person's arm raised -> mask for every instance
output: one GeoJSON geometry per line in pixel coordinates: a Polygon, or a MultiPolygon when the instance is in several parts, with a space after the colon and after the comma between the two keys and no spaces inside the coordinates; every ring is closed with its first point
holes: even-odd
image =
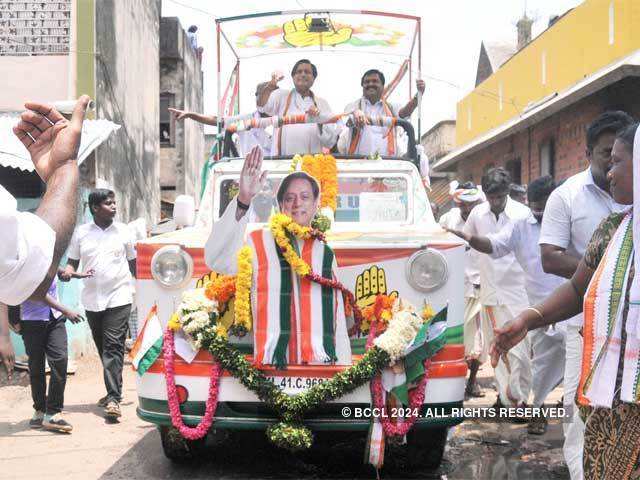
{"type": "Polygon", "coordinates": [[[56,234],[52,262],[44,279],[32,294],[32,299],[43,300],[58,269],[58,264],[68,245],[75,226],[77,207],[78,181],[79,175],[77,161],[85,112],[91,99],[84,94],[77,102],[70,121],[66,120],[62,115],[49,105],[31,102],[25,104],[27,111],[22,113],[21,120],[13,129],[14,133],[28,150],[37,172],[47,185],[47,189],[36,214],[48,224],[56,234]]]}
{"type": "Polygon", "coordinates": [[[262,190],[267,177],[267,171],[262,171],[263,152],[259,146],[255,146],[248,154],[243,165],[239,182],[239,192],[237,197],[238,207],[236,211],[236,220],[240,220],[247,212],[251,202],[256,194],[262,190]]]}
{"type": "Polygon", "coordinates": [[[203,124],[212,125],[217,125],[217,116],[213,115],[209,116],[202,114],[177,109],[173,108],[167,108],[174,116],[177,121],[180,121],[186,119],[191,119],[203,124]]]}

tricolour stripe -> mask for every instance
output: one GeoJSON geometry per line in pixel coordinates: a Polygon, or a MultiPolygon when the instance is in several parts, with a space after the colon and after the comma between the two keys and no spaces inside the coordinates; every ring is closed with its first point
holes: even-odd
{"type": "Polygon", "coordinates": [[[264,357],[268,323],[268,272],[266,268],[260,268],[258,267],[267,265],[267,257],[264,246],[263,236],[261,231],[255,231],[250,235],[256,256],[256,261],[258,268],[254,268],[254,280],[257,280],[256,297],[256,308],[254,337],[255,349],[255,362],[259,365],[266,363],[264,357]]]}
{"type": "MultiPolygon", "coordinates": [[[[312,307],[311,301],[312,289],[312,285],[311,281],[305,278],[300,278],[300,319],[301,341],[301,360],[304,364],[313,362],[312,331],[311,327],[312,307]]],[[[302,258],[309,266],[313,265],[312,256],[313,245],[314,239],[304,241],[302,254],[302,258]]]]}
{"type": "MultiPolygon", "coordinates": [[[[331,287],[322,286],[322,311],[323,333],[323,345],[325,353],[328,355],[331,361],[337,361],[335,345],[335,331],[334,327],[335,317],[334,305],[338,305],[335,299],[335,295],[342,294],[338,291],[334,291],[331,287]]],[[[333,271],[334,255],[332,250],[325,244],[323,249],[322,270],[322,276],[327,279],[333,279],[333,271]]]]}
{"type": "Polygon", "coordinates": [[[282,255],[274,240],[274,247],[276,251],[280,268],[280,296],[279,300],[280,306],[280,333],[278,337],[276,346],[271,363],[275,364],[278,368],[283,368],[287,362],[287,352],[291,335],[292,324],[291,309],[291,294],[292,290],[291,277],[291,267],[282,255]]]}

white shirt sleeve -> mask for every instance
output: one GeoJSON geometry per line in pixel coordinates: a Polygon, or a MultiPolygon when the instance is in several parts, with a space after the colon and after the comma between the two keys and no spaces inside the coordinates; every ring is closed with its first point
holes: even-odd
{"type": "Polygon", "coordinates": [[[569,246],[571,239],[571,211],[568,200],[560,189],[558,189],[551,193],[546,205],[542,222],[539,244],[549,244],[565,249],[569,246]]]}
{"type": "Polygon", "coordinates": [[[503,257],[514,251],[517,240],[519,230],[518,227],[519,221],[511,221],[505,225],[497,232],[492,234],[488,234],[487,237],[490,240],[493,250],[490,256],[495,259],[503,257]]]}
{"type": "Polygon", "coordinates": [[[51,265],[55,244],[56,233],[46,222],[35,214],[17,211],[15,199],[0,185],[0,228],[2,232],[2,241],[0,241],[0,302],[10,305],[17,305],[25,301],[35,290],[43,280],[51,265]]]}
{"type": "Polygon", "coordinates": [[[235,197],[227,207],[223,215],[213,224],[211,232],[205,246],[205,260],[208,266],[215,272],[231,275],[237,274],[237,264],[236,253],[244,245],[244,236],[251,212],[251,208],[239,221],[236,220],[237,202],[235,197]]]}

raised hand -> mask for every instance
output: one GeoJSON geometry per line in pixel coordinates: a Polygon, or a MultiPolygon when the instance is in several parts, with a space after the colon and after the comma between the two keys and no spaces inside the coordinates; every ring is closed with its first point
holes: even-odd
{"type": "Polygon", "coordinates": [[[271,79],[269,83],[270,83],[272,87],[277,87],[277,85],[280,81],[284,79],[284,75],[282,72],[278,71],[274,71],[271,75],[271,79]]]}
{"type": "Polygon", "coordinates": [[[500,357],[506,357],[507,352],[525,338],[528,330],[527,325],[522,316],[519,316],[508,322],[501,328],[494,329],[494,334],[495,336],[490,348],[491,362],[494,369],[497,365],[500,357]]]}
{"type": "Polygon", "coordinates": [[[247,205],[251,202],[255,195],[262,190],[267,177],[267,171],[262,172],[262,166],[263,154],[262,150],[259,146],[255,146],[246,157],[240,176],[239,187],[238,200],[247,205]]]}
{"type": "Polygon", "coordinates": [[[81,139],[82,125],[87,107],[90,101],[88,96],[84,95],[77,100],[70,122],[66,120],[61,114],[50,105],[32,102],[25,103],[26,111],[22,113],[20,122],[13,128],[13,132],[28,150],[37,172],[43,181],[47,182],[52,173],[61,167],[71,162],[76,161],[81,139]]]}
{"type": "Polygon", "coordinates": [[[422,95],[425,91],[426,87],[425,81],[421,79],[417,80],[416,81],[416,87],[419,93],[420,92],[422,95]]]}
{"type": "Polygon", "coordinates": [[[168,108],[168,111],[171,112],[174,116],[175,120],[179,121],[184,119],[189,118],[189,112],[186,111],[173,108],[168,108]]]}

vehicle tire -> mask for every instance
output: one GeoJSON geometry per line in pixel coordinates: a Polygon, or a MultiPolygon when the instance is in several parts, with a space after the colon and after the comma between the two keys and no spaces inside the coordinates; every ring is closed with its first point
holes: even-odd
{"type": "Polygon", "coordinates": [[[193,460],[201,456],[205,452],[206,436],[198,440],[188,440],[183,437],[175,427],[169,426],[158,427],[161,438],[162,447],[166,457],[172,461],[178,463],[182,463],[193,460]]]}
{"type": "Polygon", "coordinates": [[[436,470],[440,466],[443,456],[447,440],[448,427],[440,427],[438,428],[433,428],[417,430],[413,429],[407,434],[407,461],[410,466],[432,470],[436,470]]]}

